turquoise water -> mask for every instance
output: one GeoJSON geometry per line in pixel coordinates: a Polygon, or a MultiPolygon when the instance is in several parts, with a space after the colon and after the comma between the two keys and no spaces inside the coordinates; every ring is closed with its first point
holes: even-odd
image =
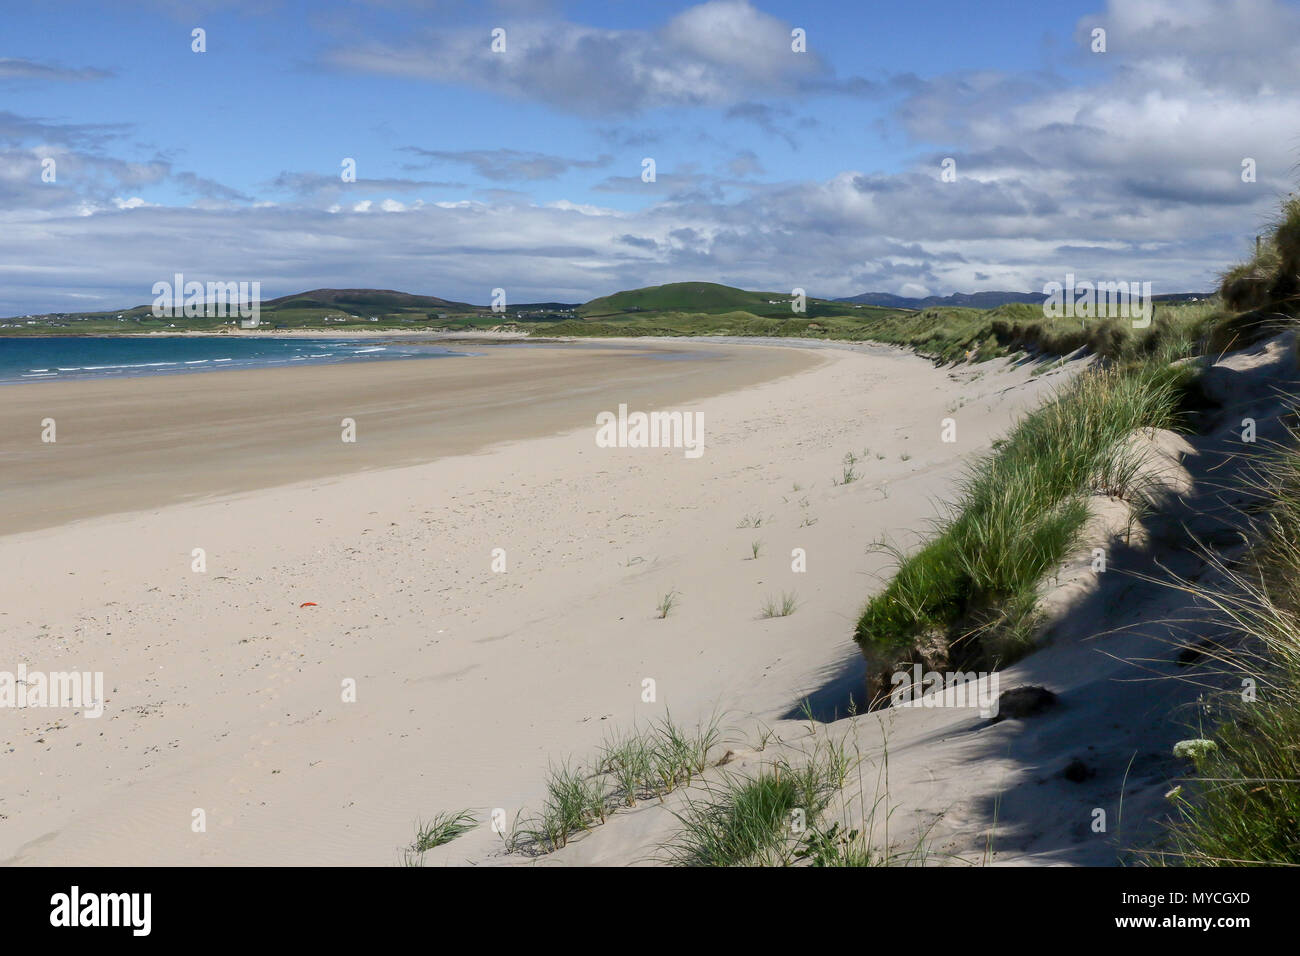
{"type": "Polygon", "coordinates": [[[96,379],[237,369],[455,357],[465,354],[432,345],[344,338],[208,337],[124,337],[44,336],[36,337],[0,337],[0,383],[96,379]]]}

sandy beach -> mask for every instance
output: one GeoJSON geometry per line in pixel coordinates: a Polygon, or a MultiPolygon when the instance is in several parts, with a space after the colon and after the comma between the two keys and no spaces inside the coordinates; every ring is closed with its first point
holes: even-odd
{"type": "MultiPolygon", "coordinates": [[[[719,710],[733,726],[779,722],[855,655],[851,622],[889,563],[867,546],[885,534],[907,543],[935,517],[968,455],[985,447],[1060,379],[996,363],[950,370],[890,349],[638,342],[674,361],[641,357],[619,342],[600,348],[501,349],[470,359],[10,387],[0,420],[7,484],[0,541],[3,658],[33,669],[103,671],[106,701],[99,719],[53,708],[10,711],[0,751],[0,858],[14,864],[394,864],[418,819],[446,810],[536,807],[547,763],[590,752],[608,731],[671,713],[686,722],[719,710]],[[595,415],[619,405],[703,412],[706,452],[694,460],[675,449],[596,447],[595,415]],[[759,620],[763,600],[796,591],[800,608],[788,618],[759,620]],[[47,415],[59,420],[58,446],[40,445],[38,422],[47,415]],[[858,481],[837,484],[847,452],[858,456],[858,481]],[[671,616],[659,620],[655,607],[670,590],[681,595],[671,616]],[[357,419],[358,442],[340,442],[339,420],[357,419]],[[941,419],[958,418],[957,442],[941,442],[941,419]],[[792,548],[807,552],[807,572],[792,571],[792,548]],[[655,703],[641,701],[645,677],[657,683],[655,703]],[[203,548],[207,570],[193,571],[193,549],[203,548]]],[[[498,838],[485,825],[438,851],[441,862],[501,861],[498,838]]],[[[612,843],[603,862],[628,862],[612,843]]]]}

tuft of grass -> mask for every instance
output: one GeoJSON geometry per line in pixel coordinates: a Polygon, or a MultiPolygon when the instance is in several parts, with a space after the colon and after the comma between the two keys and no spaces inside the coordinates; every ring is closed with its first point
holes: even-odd
{"type": "Polygon", "coordinates": [[[671,590],[663,596],[657,608],[657,615],[659,619],[665,619],[677,604],[680,594],[675,590],[671,590]]]}
{"type": "Polygon", "coordinates": [[[546,797],[540,814],[525,825],[525,833],[531,844],[543,852],[552,852],[565,846],[574,835],[605,821],[607,813],[608,786],[603,776],[588,774],[580,768],[575,768],[566,762],[558,766],[552,765],[548,772],[546,797]]]}
{"type": "Polygon", "coordinates": [[[724,866],[787,865],[795,859],[799,837],[808,819],[817,817],[827,804],[832,788],[816,762],[797,768],[782,760],[751,778],[726,773],[720,782],[707,785],[705,796],[689,800],[684,811],[675,813],[681,827],[673,840],[663,848],[670,863],[683,866],[724,866]]]}
{"type": "Polygon", "coordinates": [[[526,834],[522,810],[518,810],[509,825],[502,824],[498,834],[501,838],[505,853],[513,853],[520,849],[526,834]]]}
{"type": "Polygon", "coordinates": [[[764,521],[764,517],[760,514],[745,515],[737,526],[738,529],[757,528],[761,527],[764,521]]]}
{"type": "Polygon", "coordinates": [[[763,542],[756,539],[751,544],[751,559],[756,560],[760,555],[763,542]]]}
{"type": "Polygon", "coordinates": [[[858,829],[842,828],[840,822],[833,822],[829,828],[815,827],[811,828],[801,847],[796,853],[796,858],[807,861],[808,865],[815,867],[869,867],[885,865],[881,855],[874,851],[865,835],[858,829]]]}
{"type": "Polygon", "coordinates": [[[600,769],[611,777],[614,785],[612,792],[613,797],[624,806],[633,807],[649,792],[654,770],[654,752],[652,744],[646,735],[634,731],[606,742],[602,749],[599,765],[600,769]]]}
{"type": "Polygon", "coordinates": [[[859,459],[852,451],[846,453],[842,461],[842,469],[840,479],[832,479],[832,484],[837,486],[849,484],[857,480],[859,476],[856,472],[855,467],[859,459]]]}
{"type": "Polygon", "coordinates": [[[662,786],[661,795],[670,791],[679,784],[690,786],[693,780],[708,766],[710,753],[719,741],[721,736],[716,715],[708,724],[699,724],[693,732],[673,722],[671,714],[667,713],[654,728],[656,738],[652,750],[657,777],[662,786]]]}
{"type": "Polygon", "coordinates": [[[823,813],[861,758],[848,755],[847,738],[834,745],[821,741],[795,761],[783,756],[761,767],[753,777],[724,772],[720,780],[707,783],[701,796],[689,798],[683,811],[673,813],[680,825],[677,834],[661,848],[668,863],[686,866],[787,866],[803,858],[805,845],[823,813]]]}
{"type": "Polygon", "coordinates": [[[732,866],[784,862],[781,855],[791,815],[799,806],[798,788],[791,777],[770,772],[750,781],[730,775],[722,786],[713,788],[708,799],[692,802],[686,811],[678,815],[681,831],[669,849],[671,863],[687,866],[732,866]]]}
{"type": "Polygon", "coordinates": [[[562,848],[577,834],[602,824],[619,808],[636,806],[642,799],[663,798],[681,786],[689,787],[711,764],[712,754],[723,739],[717,712],[690,728],[674,721],[669,711],[664,717],[641,730],[634,729],[606,739],[591,766],[584,768],[566,763],[548,768],[545,800],[540,812],[520,822],[521,811],[509,836],[504,838],[506,851],[545,854],[562,848]]]}
{"type": "Polygon", "coordinates": [[[433,848],[448,843],[476,827],[476,821],[471,811],[467,809],[458,811],[447,811],[440,813],[427,823],[416,821],[416,837],[410,848],[413,853],[421,854],[433,848]]]}
{"type": "Polygon", "coordinates": [[[797,609],[797,600],[795,592],[783,592],[779,602],[773,597],[767,598],[761,610],[760,616],[764,619],[789,616],[797,609]]]}

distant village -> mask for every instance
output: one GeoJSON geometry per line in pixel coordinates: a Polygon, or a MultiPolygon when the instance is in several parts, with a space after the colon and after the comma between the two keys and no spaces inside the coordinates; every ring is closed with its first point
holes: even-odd
{"type": "MultiPolygon", "coordinates": [[[[25,315],[0,321],[0,329],[45,328],[71,328],[75,323],[94,322],[99,323],[115,321],[122,323],[136,323],[154,318],[147,313],[139,314],[67,313],[50,313],[38,315],[25,315]]],[[[425,315],[363,316],[343,313],[327,314],[320,321],[326,324],[392,322],[411,323],[445,321],[452,318],[451,313],[439,312],[425,315]]],[[[560,309],[508,310],[511,317],[518,320],[561,320],[573,317],[576,308],[560,309]]],[[[252,329],[257,328],[283,328],[287,326],[270,323],[264,318],[230,319],[220,323],[220,327],[252,329]]],[[[178,328],[177,323],[173,322],[161,327],[178,328]]]]}

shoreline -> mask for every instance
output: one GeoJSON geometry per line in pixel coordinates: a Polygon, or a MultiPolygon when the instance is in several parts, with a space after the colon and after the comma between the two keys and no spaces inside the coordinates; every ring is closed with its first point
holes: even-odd
{"type": "Polygon", "coordinates": [[[124,339],[170,337],[175,338],[209,337],[214,338],[250,338],[265,337],[306,338],[358,338],[381,337],[406,338],[437,337],[447,335],[478,337],[508,341],[530,339],[529,334],[503,331],[495,332],[488,330],[467,333],[446,331],[393,329],[385,330],[362,328],[334,331],[323,329],[283,329],[273,330],[269,329],[231,329],[225,332],[202,330],[154,330],[133,333],[104,331],[82,332],[57,331],[14,335],[0,334],[0,339],[79,338],[120,338],[124,339]]]}

